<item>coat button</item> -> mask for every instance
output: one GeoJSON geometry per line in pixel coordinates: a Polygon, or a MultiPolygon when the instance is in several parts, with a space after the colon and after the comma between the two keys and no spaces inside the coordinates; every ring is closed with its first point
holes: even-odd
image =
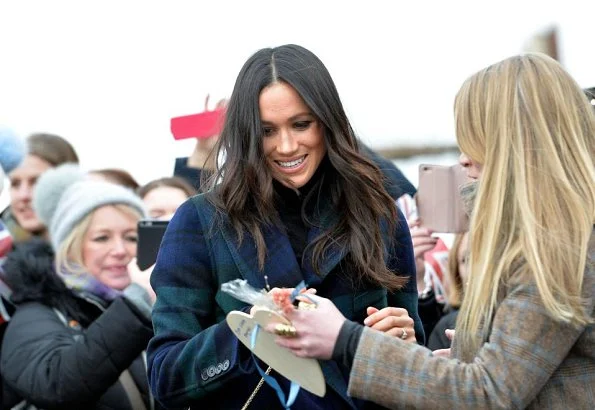
{"type": "Polygon", "coordinates": [[[222,365],[222,370],[225,371],[229,369],[230,364],[229,360],[225,360],[222,365]]]}
{"type": "Polygon", "coordinates": [[[208,380],[209,376],[208,378],[207,372],[205,369],[203,372],[202,370],[201,377],[203,381],[204,381],[208,380]]]}
{"type": "Polygon", "coordinates": [[[212,365],[208,367],[207,372],[208,377],[212,377],[215,376],[216,372],[216,370],[215,366],[212,365]]]}

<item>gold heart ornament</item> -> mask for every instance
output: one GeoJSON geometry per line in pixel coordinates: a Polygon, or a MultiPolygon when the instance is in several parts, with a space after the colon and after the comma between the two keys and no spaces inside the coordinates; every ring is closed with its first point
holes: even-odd
{"type": "Polygon", "coordinates": [[[324,397],[326,390],[326,385],[320,365],[317,360],[297,357],[289,350],[276,344],[274,340],[276,336],[265,331],[264,328],[270,323],[281,323],[289,325],[290,323],[285,317],[269,309],[256,307],[252,315],[239,311],[230,311],[226,317],[226,321],[232,331],[245,346],[270,367],[286,378],[296,383],[306,390],[320,397],[324,397]],[[254,348],[251,348],[251,340],[253,331],[256,325],[260,325],[254,348]]]}

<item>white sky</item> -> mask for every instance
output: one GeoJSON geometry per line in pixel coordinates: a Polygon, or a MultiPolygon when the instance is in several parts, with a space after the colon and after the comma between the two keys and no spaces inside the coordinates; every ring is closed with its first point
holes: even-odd
{"type": "Polygon", "coordinates": [[[243,62],[257,49],[293,42],[309,48],[321,58],[333,76],[356,132],[374,147],[453,141],[452,101],[459,86],[467,76],[486,65],[521,51],[531,36],[555,24],[559,30],[561,61],[583,87],[595,86],[594,24],[595,0],[395,1],[289,1],[152,1],[148,0],[52,1],[0,0],[0,122],[23,135],[39,130],[63,135],[73,143],[85,168],[119,167],[127,169],[141,182],[172,174],[174,157],[191,153],[193,141],[174,141],[169,130],[169,118],[202,111],[204,96],[210,92],[212,102],[229,95],[243,62]]]}

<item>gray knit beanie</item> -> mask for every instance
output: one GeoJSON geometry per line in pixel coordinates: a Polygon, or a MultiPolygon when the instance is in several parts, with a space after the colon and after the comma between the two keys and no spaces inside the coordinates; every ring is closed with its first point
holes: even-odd
{"type": "Polygon", "coordinates": [[[88,179],[85,173],[75,164],[68,163],[44,172],[35,185],[32,204],[35,212],[41,221],[48,227],[52,246],[57,251],[62,243],[80,221],[97,208],[107,205],[121,204],[129,206],[138,211],[144,218],[146,214],[143,202],[137,195],[127,188],[111,183],[103,181],[88,179]]]}

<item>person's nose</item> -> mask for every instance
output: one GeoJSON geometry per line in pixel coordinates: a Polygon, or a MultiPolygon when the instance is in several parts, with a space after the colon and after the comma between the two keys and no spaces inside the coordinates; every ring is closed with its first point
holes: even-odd
{"type": "Polygon", "coordinates": [[[459,163],[462,167],[467,168],[469,168],[471,165],[471,161],[468,156],[463,153],[461,153],[459,157],[459,163]]]}
{"type": "Polygon", "coordinates": [[[288,129],[282,129],[280,133],[280,138],[279,143],[277,147],[278,152],[284,155],[290,155],[296,152],[298,148],[297,140],[288,129]]]}
{"type": "Polygon", "coordinates": [[[115,238],[113,243],[112,246],[111,252],[113,256],[119,257],[126,256],[128,252],[127,253],[127,248],[124,239],[119,238],[115,238]]]}
{"type": "Polygon", "coordinates": [[[21,183],[16,189],[13,189],[12,193],[15,199],[22,201],[28,202],[32,200],[33,187],[30,185],[25,183],[21,183]]]}

